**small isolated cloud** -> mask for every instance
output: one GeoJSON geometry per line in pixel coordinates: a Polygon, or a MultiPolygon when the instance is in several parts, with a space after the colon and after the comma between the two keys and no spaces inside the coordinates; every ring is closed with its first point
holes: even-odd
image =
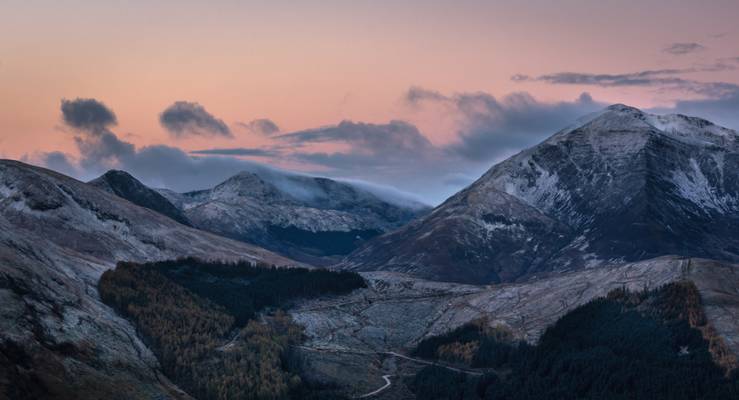
{"type": "Polygon", "coordinates": [[[270,157],[274,157],[280,154],[276,151],[267,149],[251,148],[217,148],[213,149],[207,149],[190,151],[190,154],[199,155],[211,155],[234,156],[247,156],[270,157]]]}
{"type": "Polygon", "coordinates": [[[65,124],[74,129],[94,133],[100,133],[109,127],[117,124],[117,119],[114,113],[103,103],[95,99],[89,99],[78,98],[73,100],[61,99],[61,107],[62,117],[65,124]]]}
{"type": "Polygon", "coordinates": [[[236,124],[243,127],[251,132],[266,136],[278,133],[280,132],[280,129],[276,123],[269,119],[264,118],[262,119],[256,119],[246,123],[240,122],[236,124]]]}
{"type": "Polygon", "coordinates": [[[160,114],[160,124],[173,136],[179,138],[189,136],[213,136],[232,137],[230,129],[222,120],[215,117],[211,114],[202,106],[195,102],[177,101],[171,105],[160,114]]]}
{"type": "Polygon", "coordinates": [[[663,49],[662,51],[669,54],[676,55],[684,55],[688,54],[702,51],[706,49],[706,47],[698,43],[691,42],[689,43],[673,43],[663,49]]]}

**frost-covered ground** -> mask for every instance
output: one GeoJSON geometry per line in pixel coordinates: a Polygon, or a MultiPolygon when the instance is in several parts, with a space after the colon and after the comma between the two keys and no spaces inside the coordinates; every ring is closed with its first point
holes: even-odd
{"type": "Polygon", "coordinates": [[[444,333],[472,320],[487,317],[491,325],[503,325],[512,330],[519,338],[535,342],[545,329],[566,312],[614,289],[626,287],[631,290],[654,288],[676,280],[686,279],[694,282],[700,290],[708,319],[735,354],[739,353],[739,266],[706,260],[677,257],[662,257],[656,259],[605,268],[582,270],[523,283],[488,286],[477,286],[425,281],[392,272],[373,272],[363,273],[370,286],[346,296],[307,302],[289,311],[294,319],[306,328],[305,332],[309,339],[301,351],[316,378],[339,381],[359,394],[382,385],[382,375],[402,376],[415,370],[418,364],[392,356],[390,352],[405,353],[424,337],[444,333]]]}

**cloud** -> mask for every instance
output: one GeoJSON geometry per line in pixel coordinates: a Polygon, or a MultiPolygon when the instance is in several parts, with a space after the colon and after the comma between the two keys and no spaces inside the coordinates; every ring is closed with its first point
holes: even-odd
{"type": "MultiPolygon", "coordinates": [[[[313,196],[318,187],[307,186],[298,174],[280,170],[266,165],[234,157],[222,157],[214,155],[229,155],[233,156],[252,155],[277,158],[280,154],[279,150],[239,148],[197,150],[189,154],[179,148],[163,145],[156,145],[137,148],[131,143],[122,140],[107,128],[116,122],[108,108],[92,107],[96,112],[92,115],[109,117],[92,118],[88,117],[76,119],[66,117],[80,115],[78,103],[65,103],[62,112],[66,125],[76,131],[75,141],[81,156],[76,162],[71,156],[61,152],[40,153],[25,159],[85,180],[89,180],[112,168],[126,170],[151,187],[163,187],[182,192],[200,189],[209,188],[240,172],[247,171],[258,173],[265,179],[296,196],[313,196]]],[[[352,180],[350,183],[369,191],[389,202],[418,206],[414,197],[381,185],[352,180]]],[[[103,105],[98,101],[89,99],[80,104],[103,105]]]]}
{"type": "Polygon", "coordinates": [[[426,104],[446,106],[448,112],[456,113],[459,121],[458,140],[445,148],[446,151],[460,156],[471,161],[492,162],[521,149],[535,144],[562,128],[574,122],[578,118],[603,108],[606,104],[594,101],[589,94],[583,93],[575,100],[570,102],[566,101],[553,103],[541,102],[526,92],[513,93],[498,99],[490,94],[482,92],[461,93],[448,96],[437,92],[415,87],[408,91],[405,98],[408,103],[417,107],[426,104]]]}
{"type": "Polygon", "coordinates": [[[202,106],[195,102],[177,101],[171,105],[160,114],[160,124],[173,136],[179,138],[189,136],[216,136],[231,137],[233,136],[229,128],[222,120],[215,117],[211,114],[202,106]]]}
{"type": "MultiPolygon", "coordinates": [[[[78,99],[72,100],[62,99],[61,104],[62,121],[75,132],[74,140],[80,152],[81,157],[80,163],[83,168],[94,166],[112,166],[118,159],[130,156],[134,151],[134,145],[120,140],[109,128],[117,124],[117,119],[112,110],[96,99],[78,99]]],[[[47,153],[48,161],[63,166],[64,162],[59,154],[47,153]]]]}
{"type": "Polygon", "coordinates": [[[238,125],[245,128],[251,132],[267,136],[280,132],[280,128],[271,119],[256,119],[251,121],[247,123],[239,122],[238,125]]]}
{"type": "Polygon", "coordinates": [[[39,162],[43,165],[53,170],[63,173],[63,174],[73,176],[79,173],[79,170],[75,164],[66,153],[56,151],[41,154],[39,162]]]}
{"type": "Polygon", "coordinates": [[[296,156],[303,160],[335,168],[353,169],[364,168],[379,168],[386,169],[399,165],[405,165],[431,159],[439,154],[438,149],[413,125],[403,121],[395,120],[385,124],[377,124],[346,121],[341,122],[337,125],[280,135],[276,139],[298,147],[302,147],[308,144],[323,144],[328,143],[349,145],[349,150],[330,152],[295,152],[296,156]]]}
{"type": "Polygon", "coordinates": [[[279,156],[279,152],[267,149],[251,148],[217,148],[215,149],[207,149],[190,151],[190,154],[201,155],[212,155],[235,156],[248,156],[271,157],[279,156]]]}
{"type": "Polygon", "coordinates": [[[706,47],[698,43],[691,42],[689,43],[673,43],[663,49],[662,51],[673,55],[684,55],[688,54],[702,51],[706,49],[706,47]]]}
{"type": "Polygon", "coordinates": [[[673,107],[662,107],[652,109],[648,111],[662,114],[671,113],[677,113],[694,116],[699,116],[712,122],[735,130],[739,130],[739,113],[736,112],[739,110],[739,89],[735,93],[720,98],[708,99],[684,100],[676,101],[673,107]]]}
{"type": "Polygon", "coordinates": [[[74,129],[91,133],[97,134],[102,132],[109,127],[117,124],[117,119],[114,113],[104,104],[94,99],[88,99],[78,98],[73,100],[61,99],[61,107],[62,117],[65,124],[74,129]]]}
{"type": "Polygon", "coordinates": [[[737,84],[726,82],[706,82],[687,79],[677,76],[684,74],[699,72],[716,72],[736,69],[731,59],[722,59],[713,64],[681,69],[670,69],[648,70],[629,73],[609,74],[601,74],[574,72],[564,72],[548,74],[533,77],[522,74],[516,74],[510,78],[516,82],[543,82],[551,84],[609,87],[655,87],[662,91],[676,91],[710,97],[723,97],[731,94],[739,88],[737,84]]]}

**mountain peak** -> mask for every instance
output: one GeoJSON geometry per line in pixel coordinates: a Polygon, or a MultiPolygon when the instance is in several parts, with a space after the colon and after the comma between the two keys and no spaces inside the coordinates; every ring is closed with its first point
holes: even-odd
{"type": "Polygon", "coordinates": [[[608,111],[623,112],[634,113],[643,114],[643,113],[640,109],[620,103],[616,103],[611,105],[605,108],[608,111]]]}
{"type": "Polygon", "coordinates": [[[189,221],[172,203],[159,193],[145,185],[126,171],[111,169],[99,177],[89,182],[89,184],[110,193],[127,200],[135,204],[158,212],[182,224],[189,225],[189,221]]]}

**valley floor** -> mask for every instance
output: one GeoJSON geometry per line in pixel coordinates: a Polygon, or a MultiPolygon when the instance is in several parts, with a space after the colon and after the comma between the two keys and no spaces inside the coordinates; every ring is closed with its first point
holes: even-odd
{"type": "MultiPolygon", "coordinates": [[[[357,290],[348,295],[307,301],[289,311],[295,321],[304,326],[308,341],[301,347],[300,352],[313,378],[323,381],[333,381],[350,390],[355,397],[373,393],[376,398],[405,398],[409,395],[400,378],[415,374],[426,362],[405,355],[423,338],[443,333],[486,315],[493,324],[506,326],[520,339],[534,343],[545,329],[568,311],[615,289],[624,288],[634,291],[657,288],[667,283],[679,280],[692,280],[699,289],[709,321],[735,355],[739,352],[739,343],[735,332],[739,332],[739,294],[733,288],[739,287],[739,266],[698,259],[675,257],[661,257],[656,259],[613,267],[584,270],[525,283],[488,286],[475,286],[432,282],[410,278],[401,274],[385,272],[363,273],[369,288],[357,290]],[[385,388],[387,378],[392,383],[385,388]]],[[[464,370],[470,374],[479,371],[464,370]]]]}

